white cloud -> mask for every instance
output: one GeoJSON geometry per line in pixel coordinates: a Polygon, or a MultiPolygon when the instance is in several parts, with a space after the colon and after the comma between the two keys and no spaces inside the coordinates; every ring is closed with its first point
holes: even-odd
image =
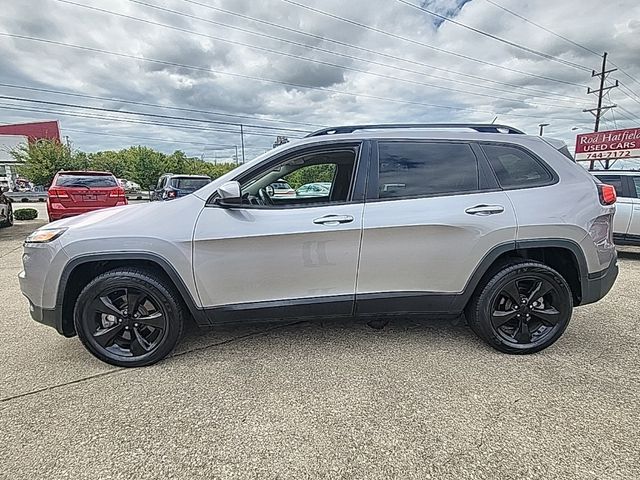
{"type": "MultiPolygon", "coordinates": [[[[595,97],[586,95],[586,85],[597,87],[589,72],[542,58],[433,17],[391,0],[298,2],[414,41],[410,43],[278,0],[255,2],[196,0],[209,5],[311,34],[306,36],[181,0],[141,0],[146,3],[185,14],[180,15],[125,0],[76,0],[82,4],[146,20],[141,22],[53,0],[6,1],[0,19],[1,32],[35,37],[183,65],[168,65],[8,37],[0,43],[0,83],[68,91],[96,96],[246,116],[251,118],[208,116],[192,112],[163,110],[138,105],[0,87],[1,95],[171,115],[280,126],[282,130],[265,131],[247,128],[246,146],[248,158],[269,148],[277,134],[302,135],[283,128],[312,130],[317,127],[268,122],[266,118],[319,125],[371,122],[490,122],[497,114],[498,120],[536,134],[538,123],[550,123],[545,132],[573,144],[572,126],[588,129],[594,121],[582,109],[595,105],[595,97]],[[500,65],[511,71],[437,51],[442,48],[473,59],[500,65]],[[167,28],[147,23],[156,22],[176,27],[167,28]],[[196,31],[201,35],[178,31],[174,28],[196,31]],[[278,37],[298,44],[285,43],[269,37],[278,37]],[[437,85],[467,92],[437,89],[437,85]],[[363,51],[331,40],[371,51],[363,51]],[[288,56],[259,49],[270,49],[288,56]],[[528,72],[532,77],[512,70],[528,72]]],[[[501,5],[597,52],[608,51],[611,60],[640,81],[640,4],[635,0],[620,0],[610,9],[597,0],[576,0],[563,2],[494,0],[501,5]]],[[[1,108],[3,123],[58,117],[77,147],[87,150],[118,148],[140,141],[166,151],[177,148],[212,159],[212,149],[223,148],[216,156],[231,156],[239,134],[57,115],[51,112],[73,109],[2,100],[0,105],[36,109],[35,113],[1,108]],[[125,137],[80,133],[76,130],[92,131],[125,137]]],[[[536,27],[483,0],[435,0],[423,2],[411,1],[484,31],[590,69],[599,67],[599,57],[536,27]]],[[[637,126],[640,98],[633,100],[621,88],[611,91],[611,100],[625,109],[614,113],[618,126],[637,126]]],[[[155,119],[76,110],[83,115],[127,118],[153,123],[155,119]]],[[[620,79],[630,90],[640,93],[640,85],[618,71],[611,77],[620,79]]],[[[237,127],[174,121],[179,124],[233,130],[237,127]]],[[[604,128],[614,128],[613,114],[606,114],[604,128]]]]}

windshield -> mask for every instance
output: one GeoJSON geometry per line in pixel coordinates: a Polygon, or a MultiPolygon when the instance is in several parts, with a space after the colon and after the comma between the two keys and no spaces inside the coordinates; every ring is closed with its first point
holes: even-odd
{"type": "Polygon", "coordinates": [[[115,177],[112,175],[91,175],[69,174],[59,174],[55,186],[72,187],[108,188],[109,188],[118,186],[115,177]]]}
{"type": "Polygon", "coordinates": [[[182,178],[178,177],[171,180],[171,186],[177,189],[182,190],[187,190],[194,191],[208,184],[211,180],[207,178],[182,178]]]}

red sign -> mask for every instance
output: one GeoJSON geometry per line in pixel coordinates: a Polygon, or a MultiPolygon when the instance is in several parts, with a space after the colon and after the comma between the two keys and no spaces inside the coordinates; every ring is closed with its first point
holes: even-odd
{"type": "Polygon", "coordinates": [[[60,135],[58,123],[57,121],[46,121],[40,122],[4,125],[0,125],[0,135],[20,135],[27,136],[31,142],[43,139],[55,140],[60,141],[60,135]]]}
{"type": "Polygon", "coordinates": [[[640,158],[640,128],[633,128],[631,129],[604,131],[578,135],[576,139],[576,144],[575,157],[577,161],[608,160],[635,158],[640,158]]]}

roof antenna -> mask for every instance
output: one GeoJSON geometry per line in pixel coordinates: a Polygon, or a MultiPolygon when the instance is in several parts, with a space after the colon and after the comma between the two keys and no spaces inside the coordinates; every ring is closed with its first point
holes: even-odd
{"type": "Polygon", "coordinates": [[[492,119],[491,124],[494,124],[495,122],[498,118],[498,116],[495,116],[493,120],[492,119]]]}

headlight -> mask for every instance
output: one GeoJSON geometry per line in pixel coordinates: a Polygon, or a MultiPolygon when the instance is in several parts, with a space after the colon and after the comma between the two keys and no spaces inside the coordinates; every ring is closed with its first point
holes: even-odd
{"type": "Polygon", "coordinates": [[[41,229],[37,230],[32,233],[26,238],[25,243],[47,243],[52,241],[61,236],[68,228],[54,228],[52,229],[41,229]]]}

